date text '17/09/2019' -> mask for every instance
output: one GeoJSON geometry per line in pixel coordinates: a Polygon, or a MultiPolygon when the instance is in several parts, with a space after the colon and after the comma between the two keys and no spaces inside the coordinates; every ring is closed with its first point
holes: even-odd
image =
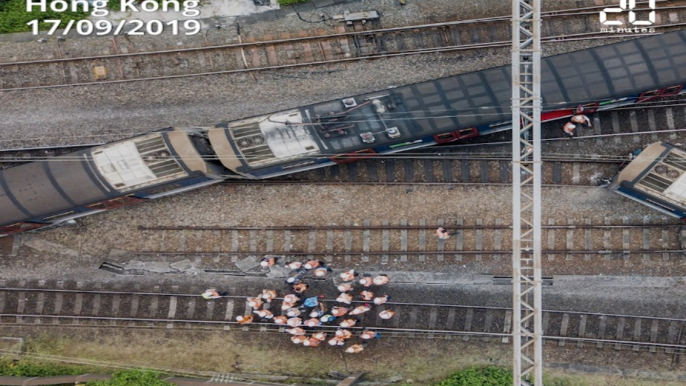
{"type": "MultiPolygon", "coordinates": [[[[151,20],[144,22],[140,20],[120,20],[116,22],[110,20],[102,19],[97,21],[85,20],[75,21],[69,20],[61,34],[65,35],[72,31],[82,35],[89,35],[94,32],[98,35],[104,35],[112,33],[117,35],[123,32],[129,35],[141,35],[145,34],[156,35],[160,34],[166,29],[175,35],[179,33],[180,27],[184,30],[186,35],[192,35],[200,32],[200,23],[196,20],[186,20],[181,23],[176,19],[165,23],[159,20],[151,20]]],[[[106,17],[110,11],[107,7],[107,0],[55,0],[51,1],[45,0],[26,0],[26,11],[39,10],[44,13],[49,9],[55,12],[63,12],[68,10],[72,12],[87,12],[96,17],[106,17]]],[[[200,15],[199,4],[198,0],[187,0],[183,1],[173,0],[148,0],[138,1],[134,4],[134,0],[121,0],[119,11],[124,12],[153,12],[160,11],[165,12],[170,11],[179,12],[186,17],[195,17],[200,15]]],[[[46,23],[53,24],[47,34],[53,36],[61,24],[59,20],[42,20],[46,23]]],[[[33,34],[37,35],[40,21],[33,20],[27,23],[32,28],[33,34]]]]}

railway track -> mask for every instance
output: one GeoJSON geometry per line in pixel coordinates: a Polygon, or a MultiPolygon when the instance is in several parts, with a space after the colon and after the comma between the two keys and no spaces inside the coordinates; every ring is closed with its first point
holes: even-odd
{"type": "MultiPolygon", "coordinates": [[[[259,321],[250,325],[240,325],[235,322],[235,316],[251,314],[253,310],[246,303],[247,294],[243,296],[230,295],[221,299],[206,301],[196,294],[180,293],[177,287],[172,287],[170,292],[162,292],[158,285],[150,292],[142,292],[139,285],[133,285],[133,291],[105,290],[100,282],[87,289],[83,282],[69,283],[59,281],[46,287],[46,281],[39,281],[36,287],[26,287],[25,281],[8,288],[6,281],[0,281],[0,325],[40,325],[49,326],[184,329],[195,328],[261,332],[283,332],[283,328],[272,323],[259,321]]],[[[578,347],[643,350],[655,353],[677,354],[686,350],[686,339],[682,333],[686,320],[682,319],[551,310],[543,310],[543,332],[546,343],[561,346],[574,344],[578,347]]],[[[399,302],[389,302],[382,306],[375,307],[376,312],[358,316],[360,327],[350,328],[356,332],[368,328],[395,336],[414,338],[455,339],[469,340],[476,339],[506,343],[510,341],[512,313],[510,308],[469,306],[449,304],[423,304],[399,302]],[[380,309],[392,309],[397,313],[392,320],[382,320],[376,315],[380,309]]],[[[263,306],[279,315],[281,298],[263,306]]],[[[326,325],[308,330],[333,333],[337,325],[326,325]]],[[[336,304],[332,299],[324,299],[323,303],[330,307],[336,304]]]]}
{"type": "MultiPolygon", "coordinates": [[[[286,183],[323,184],[339,183],[352,184],[420,184],[507,185],[511,185],[511,160],[489,158],[445,159],[447,157],[423,157],[419,160],[411,158],[392,158],[373,159],[332,166],[294,174],[283,178],[246,182],[263,184],[286,183]]],[[[614,176],[622,162],[568,161],[557,160],[544,163],[542,169],[542,184],[549,186],[598,186],[603,178],[614,176]]],[[[239,184],[247,183],[242,180],[239,184]]]]}
{"type": "MultiPolygon", "coordinates": [[[[278,36],[246,37],[241,43],[150,52],[137,52],[128,38],[129,47],[120,47],[115,37],[111,39],[112,53],[108,55],[70,58],[58,40],[55,59],[10,62],[0,63],[0,91],[5,91],[96,84],[102,84],[231,73],[240,73],[318,65],[326,65],[407,55],[506,47],[511,44],[509,17],[489,18],[364,31],[362,26],[356,25],[353,31],[346,31],[344,26],[335,27],[333,34],[322,30],[302,31],[297,38],[285,33],[278,36]]],[[[597,25],[598,13],[604,6],[594,6],[543,13],[543,42],[600,38],[608,38],[607,34],[596,32],[589,33],[590,25],[597,25]]],[[[686,20],[686,7],[682,1],[663,1],[657,9],[657,28],[677,28],[683,25],[679,20],[686,20]],[[670,22],[662,25],[662,20],[670,22]]]]}
{"type": "MultiPolygon", "coordinates": [[[[172,261],[191,257],[196,268],[238,272],[234,263],[249,256],[259,256],[269,254],[284,255],[290,258],[316,258],[342,265],[357,264],[387,269],[403,269],[410,263],[425,270],[451,262],[466,264],[487,264],[491,269],[504,263],[511,252],[511,230],[506,220],[496,219],[491,223],[478,219],[439,219],[433,223],[421,218],[416,223],[406,220],[394,224],[389,220],[364,220],[359,224],[353,224],[349,221],[342,225],[270,227],[210,227],[156,226],[140,227],[137,235],[131,239],[125,253],[110,262],[124,264],[131,259],[172,261]],[[434,230],[440,226],[446,228],[454,235],[448,240],[436,239],[434,230]]],[[[686,229],[675,220],[664,218],[657,221],[647,215],[642,222],[636,223],[625,217],[619,222],[613,219],[545,219],[542,236],[543,254],[547,260],[557,262],[546,269],[549,274],[594,274],[603,264],[630,265],[614,269],[631,271],[635,264],[649,265],[652,273],[662,272],[669,277],[682,268],[672,265],[680,262],[685,252],[686,229]]]]}

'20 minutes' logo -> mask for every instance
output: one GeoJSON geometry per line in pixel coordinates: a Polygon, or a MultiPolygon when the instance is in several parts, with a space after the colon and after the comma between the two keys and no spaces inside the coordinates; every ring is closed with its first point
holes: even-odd
{"type": "Polygon", "coordinates": [[[618,20],[610,21],[607,20],[607,13],[622,13],[629,9],[629,23],[635,26],[648,26],[655,23],[655,0],[649,0],[649,8],[652,10],[649,14],[648,20],[636,20],[636,14],[633,10],[636,6],[636,0],[621,0],[619,8],[606,8],[600,12],[600,21],[603,25],[614,26],[623,25],[623,22],[618,20]]]}

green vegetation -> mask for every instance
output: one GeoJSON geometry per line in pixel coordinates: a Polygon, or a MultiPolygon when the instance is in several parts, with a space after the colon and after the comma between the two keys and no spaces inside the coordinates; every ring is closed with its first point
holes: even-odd
{"type": "Polygon", "coordinates": [[[293,5],[291,4],[302,3],[310,0],[278,0],[278,3],[282,6],[293,5]]]}
{"type": "Polygon", "coordinates": [[[42,30],[50,29],[53,25],[42,22],[47,19],[61,20],[60,28],[64,28],[69,20],[80,20],[85,19],[88,14],[87,12],[72,12],[69,10],[62,12],[54,12],[47,8],[47,12],[41,12],[37,7],[33,7],[32,12],[26,12],[26,0],[0,0],[0,33],[26,32],[31,31],[31,27],[25,24],[32,20],[40,20],[39,29],[42,30]]]}
{"type": "Polygon", "coordinates": [[[92,372],[93,369],[85,366],[75,366],[65,365],[61,363],[39,362],[31,360],[16,360],[0,358],[0,376],[35,377],[40,377],[66,375],[77,375],[85,373],[92,372]]]}
{"type": "Polygon", "coordinates": [[[513,382],[511,371],[502,368],[490,366],[488,367],[483,367],[475,366],[473,367],[469,367],[451,374],[444,380],[435,384],[434,386],[510,386],[513,382]]]}
{"type": "Polygon", "coordinates": [[[169,382],[163,381],[159,379],[159,374],[155,372],[135,370],[127,370],[125,371],[115,372],[110,380],[106,381],[100,381],[88,382],[86,386],[129,386],[133,385],[140,386],[170,386],[175,384],[169,382]]]}

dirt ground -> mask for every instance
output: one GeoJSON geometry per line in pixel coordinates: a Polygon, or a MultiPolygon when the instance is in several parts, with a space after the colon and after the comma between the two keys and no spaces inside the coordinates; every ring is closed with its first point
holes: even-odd
{"type": "MultiPolygon", "coordinates": [[[[356,355],[344,354],[340,348],[324,347],[310,348],[293,345],[285,335],[271,334],[249,334],[238,332],[183,330],[138,330],[124,331],[105,329],[88,329],[60,326],[59,329],[47,327],[3,327],[3,336],[25,336],[25,351],[28,356],[114,367],[141,367],[190,375],[209,377],[213,375],[231,373],[237,377],[267,379],[271,375],[287,376],[304,384],[307,380],[296,378],[327,379],[329,370],[343,373],[366,372],[365,380],[384,382],[393,379],[403,384],[429,384],[463,367],[474,365],[510,366],[511,346],[492,340],[488,342],[473,339],[466,343],[458,339],[446,340],[402,339],[387,337],[370,343],[363,353],[356,355]]],[[[685,384],[674,380],[686,373],[686,365],[678,364],[671,369],[672,355],[627,352],[611,350],[582,351],[572,344],[562,348],[552,345],[545,346],[546,384],[572,386],[599,385],[644,386],[685,384]],[[625,373],[621,370],[628,362],[636,369],[625,373]]]]}

